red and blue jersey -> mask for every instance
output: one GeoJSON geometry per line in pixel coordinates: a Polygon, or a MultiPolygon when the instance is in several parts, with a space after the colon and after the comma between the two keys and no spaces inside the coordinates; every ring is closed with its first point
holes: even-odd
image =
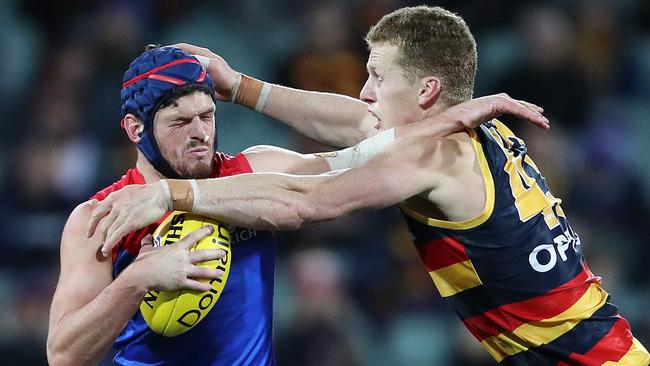
{"type": "Polygon", "coordinates": [[[629,324],[619,313],[600,284],[600,278],[591,273],[582,254],[580,238],[569,224],[560,204],[561,200],[553,196],[540,172],[528,154],[525,144],[500,122],[495,120],[469,131],[486,187],[486,204],[483,212],[473,219],[461,222],[437,220],[422,214],[407,200],[401,207],[421,259],[441,295],[449,303],[468,329],[497,361],[504,365],[646,365],[650,363],[650,355],[632,334],[629,324]]]}
{"type": "MultiPolygon", "coordinates": [[[[114,362],[120,365],[209,365],[217,366],[244,365],[274,365],[272,338],[272,307],[274,280],[275,258],[277,247],[274,235],[270,232],[241,228],[231,228],[232,262],[228,281],[218,302],[202,321],[186,333],[173,337],[165,337],[152,332],[138,310],[113,344],[117,351],[114,362]]],[[[132,262],[139,252],[141,239],[156,229],[163,219],[147,227],[130,233],[121,240],[112,253],[114,278],[132,262]]],[[[243,153],[233,157],[216,152],[214,178],[252,172],[251,168],[243,153]]],[[[137,169],[130,169],[120,180],[96,194],[93,198],[102,200],[111,193],[129,184],[145,184],[144,178],[137,169]]]]}

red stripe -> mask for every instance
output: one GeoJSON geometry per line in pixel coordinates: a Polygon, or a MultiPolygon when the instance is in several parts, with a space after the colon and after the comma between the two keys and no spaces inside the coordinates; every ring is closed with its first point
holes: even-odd
{"type": "Polygon", "coordinates": [[[596,281],[596,277],[585,271],[583,271],[573,279],[559,287],[545,294],[526,300],[505,305],[489,311],[483,314],[463,320],[464,324],[477,339],[481,341],[488,337],[512,331],[521,325],[528,322],[551,318],[571,307],[587,290],[592,282],[596,281]]]}
{"type": "Polygon", "coordinates": [[[607,334],[593,347],[586,354],[570,353],[568,362],[560,362],[556,366],[567,366],[576,364],[587,366],[599,366],[608,361],[618,362],[630,349],[633,342],[633,338],[630,327],[628,322],[617,314],[618,319],[607,334]]]}
{"type": "Polygon", "coordinates": [[[450,237],[445,237],[443,238],[429,241],[417,247],[421,260],[428,271],[434,271],[447,266],[468,260],[469,259],[465,251],[464,245],[456,238],[450,237]]]}
{"type": "Polygon", "coordinates": [[[173,66],[178,64],[187,63],[199,63],[199,61],[195,59],[191,59],[187,58],[188,59],[181,59],[173,61],[155,68],[133,78],[123,83],[122,87],[124,88],[136,82],[148,77],[150,75],[155,73],[159,71],[173,66]]]}
{"type": "Polygon", "coordinates": [[[180,86],[184,85],[186,82],[183,80],[163,75],[155,74],[149,75],[149,79],[157,80],[166,82],[180,86]]]}
{"type": "Polygon", "coordinates": [[[204,81],[206,76],[207,72],[205,68],[202,68],[202,71],[200,75],[197,79],[196,82],[201,83],[204,81]]]}

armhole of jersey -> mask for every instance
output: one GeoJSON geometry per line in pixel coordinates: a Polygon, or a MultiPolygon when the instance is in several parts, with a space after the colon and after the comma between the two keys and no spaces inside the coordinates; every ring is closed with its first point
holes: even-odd
{"type": "Polygon", "coordinates": [[[245,154],[241,153],[240,153],[235,156],[235,157],[238,161],[240,165],[241,169],[243,173],[251,173],[254,171],[253,170],[248,159],[245,154]]]}
{"type": "Polygon", "coordinates": [[[253,173],[252,168],[246,156],[242,153],[232,156],[226,155],[222,153],[217,153],[216,157],[219,161],[219,165],[218,169],[215,173],[215,177],[223,177],[246,173],[253,173]]]}
{"type": "Polygon", "coordinates": [[[469,128],[468,132],[472,141],[473,147],[475,151],[483,178],[486,192],[486,202],[483,211],[478,215],[471,219],[457,222],[441,220],[428,217],[419,213],[415,210],[411,208],[404,202],[400,203],[400,208],[409,216],[416,220],[429,226],[459,230],[466,230],[474,228],[484,223],[491,217],[495,203],[495,191],[493,178],[480,140],[477,135],[475,130],[469,128]]]}

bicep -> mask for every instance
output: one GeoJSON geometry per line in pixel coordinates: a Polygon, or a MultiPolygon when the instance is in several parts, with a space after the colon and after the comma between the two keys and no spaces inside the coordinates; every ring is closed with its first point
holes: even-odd
{"type": "Polygon", "coordinates": [[[61,267],[59,279],[52,303],[51,312],[51,325],[55,324],[69,313],[82,307],[91,301],[106,287],[112,282],[112,263],[110,258],[104,258],[99,251],[102,241],[96,235],[88,239],[84,231],[90,212],[90,206],[87,202],[75,208],[66,224],[61,238],[60,255],[60,263],[61,267]]]}
{"type": "Polygon", "coordinates": [[[250,164],[253,171],[257,173],[269,172],[278,173],[285,173],[299,175],[308,175],[324,173],[330,171],[330,167],[324,158],[315,154],[303,154],[290,150],[274,146],[262,145],[249,148],[243,152],[250,164]]]}

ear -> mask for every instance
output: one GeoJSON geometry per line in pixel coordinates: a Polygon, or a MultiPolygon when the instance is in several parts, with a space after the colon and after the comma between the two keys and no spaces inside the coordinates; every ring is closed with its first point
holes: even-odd
{"type": "Polygon", "coordinates": [[[440,95],[441,91],[441,84],[440,79],[435,76],[427,76],[419,80],[422,89],[419,90],[418,101],[419,106],[423,109],[427,109],[434,105],[438,99],[440,95]]]}
{"type": "Polygon", "coordinates": [[[139,136],[142,131],[144,127],[143,123],[133,114],[129,113],[122,119],[121,124],[125,130],[130,140],[134,143],[139,143],[141,138],[139,136]]]}

